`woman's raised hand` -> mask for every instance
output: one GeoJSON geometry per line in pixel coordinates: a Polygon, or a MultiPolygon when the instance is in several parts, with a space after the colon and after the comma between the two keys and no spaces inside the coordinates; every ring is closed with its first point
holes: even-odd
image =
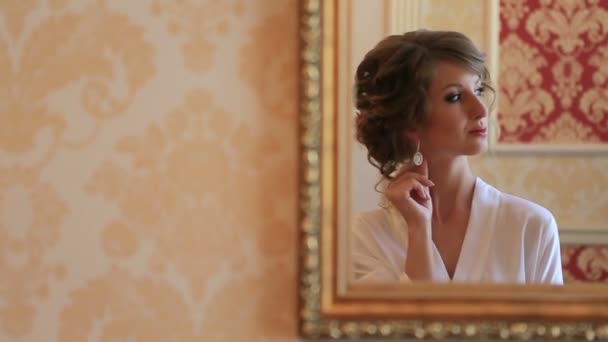
{"type": "Polygon", "coordinates": [[[435,185],[428,177],[428,166],[426,160],[419,166],[415,166],[403,168],[393,180],[389,184],[385,194],[387,198],[391,203],[401,214],[411,229],[424,229],[426,233],[430,233],[431,227],[433,208],[429,188],[435,185]]]}

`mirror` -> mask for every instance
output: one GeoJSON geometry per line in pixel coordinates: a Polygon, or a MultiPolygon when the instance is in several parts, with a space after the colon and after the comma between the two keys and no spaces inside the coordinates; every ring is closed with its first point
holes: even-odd
{"type": "Polygon", "coordinates": [[[602,283],[607,278],[608,214],[608,151],[608,120],[606,99],[600,90],[605,88],[606,77],[598,62],[606,59],[607,29],[604,25],[608,6],[597,2],[476,0],[393,0],[377,1],[355,0],[301,0],[301,80],[300,275],[299,282],[301,335],[308,337],[366,337],[531,339],[608,338],[608,289],[602,283]],[[497,111],[491,114],[490,135],[490,152],[470,160],[475,172],[488,183],[503,191],[523,197],[547,207],[555,216],[559,226],[565,286],[498,284],[419,284],[415,283],[355,284],[350,281],[349,232],[354,214],[377,206],[380,198],[374,188],[379,173],[367,163],[366,152],[354,139],[352,92],[355,69],[365,53],[386,35],[420,28],[461,30],[485,52],[497,94],[497,111]],[[525,39],[509,39],[526,30],[533,32],[525,39]],[[517,72],[528,78],[525,82],[509,79],[517,72]],[[575,23],[586,12],[586,26],[575,23]],[[525,98],[531,89],[535,97],[525,98]]]}

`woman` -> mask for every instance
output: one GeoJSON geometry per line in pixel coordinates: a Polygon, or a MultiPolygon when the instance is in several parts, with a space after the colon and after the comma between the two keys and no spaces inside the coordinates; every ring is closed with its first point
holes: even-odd
{"type": "Polygon", "coordinates": [[[474,175],[466,156],[481,154],[488,149],[488,112],[485,94],[487,90],[493,93],[483,55],[467,37],[457,32],[420,30],[385,38],[365,56],[356,73],[357,140],[367,148],[369,162],[379,170],[385,181],[384,196],[388,205],[357,216],[353,230],[352,257],[353,276],[358,281],[412,281],[498,283],[538,283],[563,284],[557,224],[552,214],[546,209],[532,202],[501,192],[474,175]]]}

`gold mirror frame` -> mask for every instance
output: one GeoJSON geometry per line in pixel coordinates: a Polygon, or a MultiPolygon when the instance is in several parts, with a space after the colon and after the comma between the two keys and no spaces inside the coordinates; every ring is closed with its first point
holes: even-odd
{"type": "Polygon", "coordinates": [[[451,339],[568,340],[573,339],[596,340],[608,339],[608,290],[600,286],[572,285],[557,288],[542,286],[480,286],[449,285],[449,293],[444,285],[430,285],[384,286],[380,288],[348,287],[345,295],[339,288],[336,269],[338,256],[335,248],[338,234],[337,223],[337,181],[336,128],[337,124],[336,103],[337,52],[338,40],[336,30],[337,0],[300,0],[300,138],[299,246],[298,311],[300,336],[307,338],[369,338],[451,339]]]}

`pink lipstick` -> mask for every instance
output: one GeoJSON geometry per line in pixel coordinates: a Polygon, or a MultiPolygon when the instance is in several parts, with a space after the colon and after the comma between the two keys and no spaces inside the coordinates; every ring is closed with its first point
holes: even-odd
{"type": "Polygon", "coordinates": [[[485,127],[481,128],[475,129],[469,131],[469,134],[477,136],[487,136],[487,128],[485,127]]]}

